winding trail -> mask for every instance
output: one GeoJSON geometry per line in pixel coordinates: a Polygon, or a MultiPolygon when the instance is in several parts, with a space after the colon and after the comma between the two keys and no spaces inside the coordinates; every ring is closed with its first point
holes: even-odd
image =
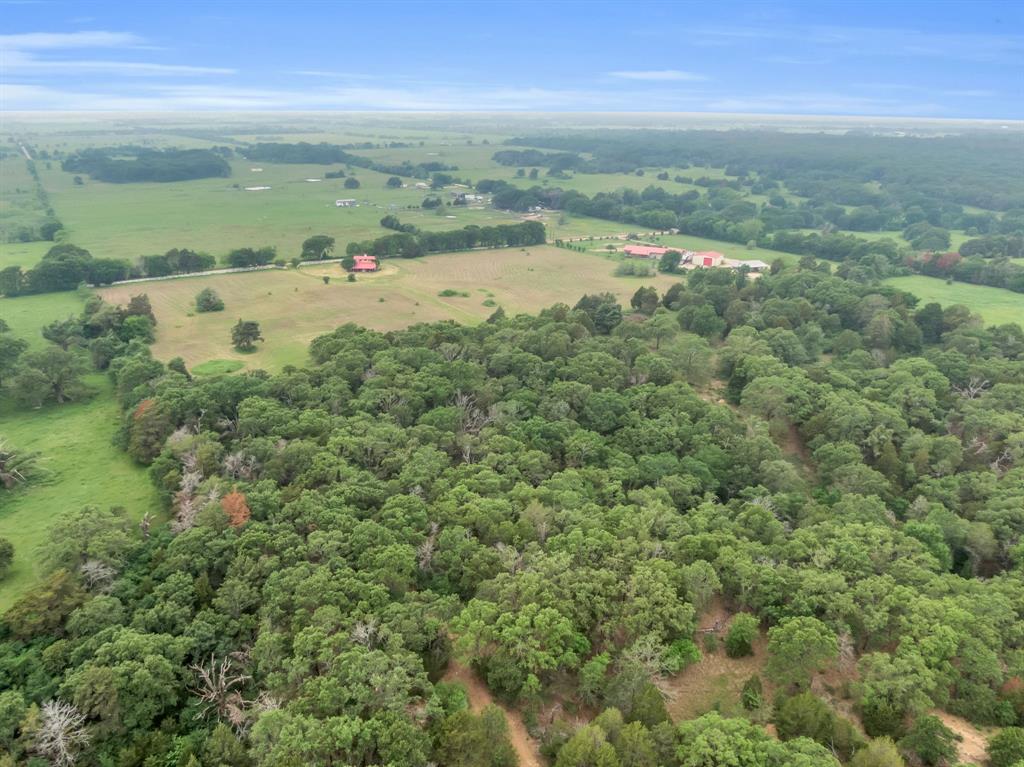
{"type": "Polygon", "coordinates": [[[476,714],[488,705],[493,704],[503,711],[507,723],[509,739],[517,755],[519,767],[542,767],[536,741],[529,735],[519,713],[495,700],[486,686],[468,667],[452,659],[443,678],[444,682],[458,682],[467,689],[471,710],[476,714]]]}

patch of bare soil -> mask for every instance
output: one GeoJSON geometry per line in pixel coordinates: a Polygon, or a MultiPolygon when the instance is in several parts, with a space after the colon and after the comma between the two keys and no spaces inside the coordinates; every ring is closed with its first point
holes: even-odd
{"type": "Polygon", "coordinates": [[[475,675],[471,669],[455,660],[451,660],[443,678],[444,682],[458,682],[467,690],[471,710],[478,714],[486,705],[494,704],[504,712],[507,725],[509,738],[517,755],[519,767],[541,767],[542,763],[536,741],[528,733],[519,713],[495,700],[485,684],[475,675]]]}
{"type": "Polygon", "coordinates": [[[962,718],[941,710],[936,709],[928,712],[940,719],[943,724],[959,736],[960,740],[958,744],[958,758],[961,763],[972,765],[984,765],[987,761],[987,742],[989,737],[994,734],[994,730],[986,731],[979,728],[962,718]]]}

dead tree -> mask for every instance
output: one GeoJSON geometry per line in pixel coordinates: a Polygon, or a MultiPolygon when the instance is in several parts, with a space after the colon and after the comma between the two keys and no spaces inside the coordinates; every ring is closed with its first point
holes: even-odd
{"type": "Polygon", "coordinates": [[[40,715],[41,723],[35,737],[34,750],[39,754],[50,760],[55,767],[71,767],[75,762],[79,750],[88,744],[89,736],[84,726],[85,718],[74,705],[59,699],[55,699],[44,703],[41,708],[40,715]]]}

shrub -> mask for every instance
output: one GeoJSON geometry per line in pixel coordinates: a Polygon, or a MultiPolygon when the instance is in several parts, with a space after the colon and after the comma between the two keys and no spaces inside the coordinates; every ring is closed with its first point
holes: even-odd
{"type": "Polygon", "coordinates": [[[725,639],[726,654],[731,658],[737,658],[751,655],[753,651],[752,644],[758,634],[759,623],[755,617],[747,613],[740,613],[733,618],[725,639]]]}
{"type": "Polygon", "coordinates": [[[744,708],[751,711],[758,709],[764,704],[763,690],[763,686],[759,676],[755,675],[747,680],[744,684],[741,693],[741,702],[744,708]]]}
{"type": "Polygon", "coordinates": [[[4,538],[0,538],[0,580],[4,577],[13,561],[14,553],[14,548],[12,543],[8,540],[4,538]]]}
{"type": "Polygon", "coordinates": [[[201,312],[212,312],[224,310],[225,306],[224,302],[212,288],[205,288],[198,293],[195,298],[196,311],[201,312]]]}
{"type": "Polygon", "coordinates": [[[697,662],[701,659],[701,652],[695,643],[690,638],[685,638],[674,641],[664,654],[663,663],[665,670],[671,673],[676,673],[697,662]]]}
{"type": "Polygon", "coordinates": [[[991,767],[1016,767],[1020,761],[1024,760],[1024,728],[1018,727],[1008,727],[991,738],[988,743],[988,755],[991,767]]]}

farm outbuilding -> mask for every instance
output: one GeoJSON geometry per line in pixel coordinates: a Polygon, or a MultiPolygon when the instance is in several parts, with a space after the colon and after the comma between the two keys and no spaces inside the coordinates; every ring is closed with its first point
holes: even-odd
{"type": "Polygon", "coordinates": [[[358,202],[354,199],[337,199],[335,202],[336,207],[356,207],[358,202]]]}
{"type": "Polygon", "coordinates": [[[650,259],[659,258],[671,250],[663,247],[640,245],[628,245],[623,249],[626,256],[633,258],[646,258],[650,259]]]}
{"type": "Polygon", "coordinates": [[[722,265],[722,262],[725,257],[722,253],[715,251],[696,252],[693,257],[693,263],[698,266],[705,267],[716,267],[722,265]]]}

